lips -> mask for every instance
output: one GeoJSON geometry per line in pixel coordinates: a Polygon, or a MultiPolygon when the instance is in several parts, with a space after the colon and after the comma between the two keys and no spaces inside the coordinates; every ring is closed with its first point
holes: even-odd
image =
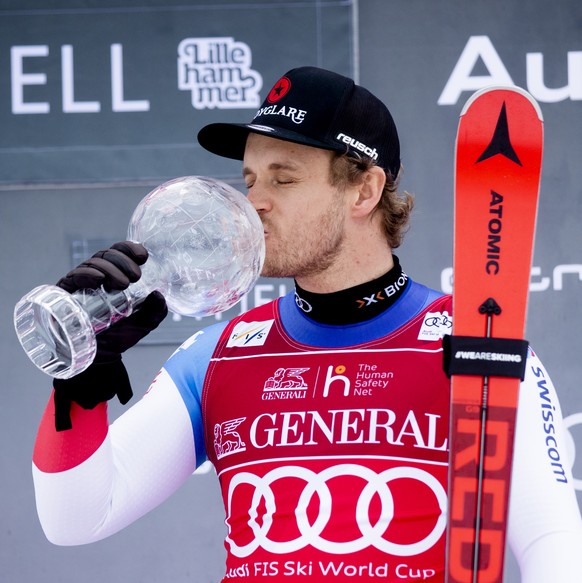
{"type": "Polygon", "coordinates": [[[263,223],[264,236],[267,237],[269,233],[269,230],[265,221],[263,219],[262,223],[263,223]]]}

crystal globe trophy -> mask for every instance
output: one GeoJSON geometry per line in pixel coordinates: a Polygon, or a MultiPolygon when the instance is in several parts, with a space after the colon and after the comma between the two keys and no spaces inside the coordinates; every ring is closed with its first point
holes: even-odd
{"type": "Polygon", "coordinates": [[[96,335],[121,319],[130,315],[152,291],[157,290],[164,295],[170,311],[185,316],[202,317],[225,311],[234,305],[253,287],[261,271],[265,253],[263,229],[259,216],[245,196],[224,182],[205,177],[187,176],[166,182],[149,193],[135,209],[128,228],[128,239],[143,244],[150,255],[142,270],[142,277],[123,291],[80,290],[70,294],[57,286],[43,285],[32,290],[17,303],[14,313],[14,324],[19,341],[31,361],[42,371],[55,378],[70,378],[86,369],[94,359],[97,348],[96,335]]]}

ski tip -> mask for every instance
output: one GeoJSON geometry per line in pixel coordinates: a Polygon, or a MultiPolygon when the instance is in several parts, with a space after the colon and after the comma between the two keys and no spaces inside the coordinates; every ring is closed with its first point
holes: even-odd
{"type": "Polygon", "coordinates": [[[511,91],[520,94],[528,100],[534,108],[539,118],[543,123],[543,115],[540,107],[538,103],[530,93],[521,87],[514,85],[491,85],[478,90],[469,97],[462,110],[460,115],[463,116],[472,104],[475,101],[484,94],[497,91],[511,91]]]}

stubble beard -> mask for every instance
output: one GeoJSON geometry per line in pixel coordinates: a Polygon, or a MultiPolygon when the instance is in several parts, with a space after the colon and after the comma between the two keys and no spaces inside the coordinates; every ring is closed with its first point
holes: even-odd
{"type": "Polygon", "coordinates": [[[340,203],[340,197],[336,196],[323,216],[317,220],[307,221],[293,234],[282,235],[267,222],[267,231],[276,242],[271,244],[267,238],[265,261],[261,275],[265,277],[292,278],[303,278],[321,274],[329,268],[341,253],[345,238],[343,209],[340,203]]]}

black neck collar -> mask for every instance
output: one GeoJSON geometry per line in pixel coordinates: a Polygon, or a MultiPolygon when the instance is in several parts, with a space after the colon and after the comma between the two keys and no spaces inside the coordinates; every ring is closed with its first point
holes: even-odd
{"type": "Polygon", "coordinates": [[[295,300],[298,307],[310,318],[319,323],[333,325],[345,325],[359,323],[375,317],[394,304],[404,291],[408,282],[408,277],[403,271],[397,257],[393,256],[394,266],[391,270],[377,279],[343,290],[327,294],[314,293],[302,289],[295,281],[295,300]]]}

